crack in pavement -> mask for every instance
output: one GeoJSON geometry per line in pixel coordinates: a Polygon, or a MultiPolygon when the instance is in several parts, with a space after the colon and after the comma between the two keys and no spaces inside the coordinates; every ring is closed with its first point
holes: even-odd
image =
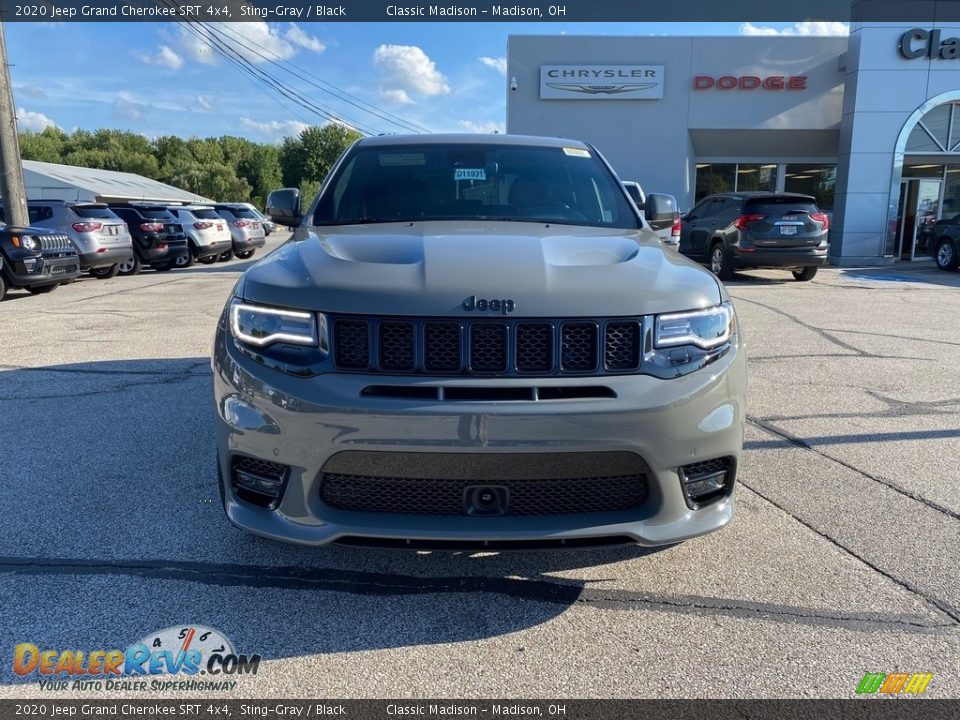
{"type": "Polygon", "coordinates": [[[771,603],[688,595],[664,595],[642,591],[614,590],[590,587],[590,581],[566,581],[507,577],[473,576],[425,577],[330,568],[312,568],[300,566],[266,566],[162,560],[141,560],[119,561],[60,558],[30,558],[0,557],[0,574],[40,576],[74,576],[117,575],[151,579],[181,581],[224,587],[272,588],[344,593],[360,596],[413,596],[449,593],[490,593],[516,599],[575,607],[579,605],[615,610],[648,609],[686,614],[721,615],[751,619],[764,619],[797,624],[811,624],[865,631],[898,630],[917,633],[941,633],[958,629],[957,619],[944,612],[951,620],[940,622],[909,615],[874,613],[848,613],[771,603]]]}
{"type": "MultiPolygon", "coordinates": [[[[77,368],[35,368],[25,367],[21,368],[0,365],[0,370],[43,373],[50,372],[76,375],[125,376],[148,378],[140,381],[121,382],[109,388],[102,388],[70,394],[60,392],[50,395],[25,394],[21,395],[0,395],[0,401],[24,401],[53,400],[90,397],[120,393],[135,388],[188,382],[198,378],[210,378],[209,363],[197,362],[178,371],[156,371],[100,370],[77,368]],[[201,367],[205,367],[207,372],[194,372],[201,367]]],[[[0,376],[0,386],[2,386],[2,376],[0,376]]]]}
{"type": "Polygon", "coordinates": [[[748,356],[748,362],[773,362],[791,360],[802,358],[844,358],[867,359],[885,359],[919,361],[938,362],[933,358],[917,357],[909,356],[887,355],[870,354],[866,355],[857,353],[811,353],[807,354],[764,356],[748,356]]]}
{"type": "Polygon", "coordinates": [[[790,516],[790,517],[850,556],[858,560],[875,572],[883,576],[922,599],[956,622],[960,624],[960,613],[956,612],[952,607],[928,595],[910,583],[895,576],[881,568],[828,534],[818,529],[792,512],[787,508],[738,478],[738,483],[772,505],[790,516]]]}
{"type": "Polygon", "coordinates": [[[939,340],[934,340],[927,338],[921,338],[909,336],[893,335],[882,333],[843,329],[825,328],[825,332],[835,332],[864,335],[886,338],[899,342],[906,341],[922,342],[950,346],[960,347],[960,342],[954,342],[939,340]]]}
{"type": "Polygon", "coordinates": [[[734,296],[737,300],[760,306],[786,318],[807,329],[837,346],[850,351],[861,357],[879,357],[873,354],[849,344],[838,338],[832,335],[827,331],[812,325],[791,314],[780,309],[755,300],[734,296]]]}
{"type": "MultiPolygon", "coordinates": [[[[878,392],[868,388],[859,388],[882,402],[889,402],[886,410],[831,413],[817,413],[801,415],[775,415],[765,416],[756,419],[765,422],[783,422],[824,419],[865,419],[934,416],[950,417],[956,414],[960,408],[960,399],[954,399],[939,401],[899,401],[881,396],[878,392]],[[958,410],[951,409],[956,405],[958,410]]],[[[844,386],[849,388],[855,386],[844,386]]]]}
{"type": "MultiPolygon", "coordinates": [[[[884,478],[872,474],[825,452],[801,437],[792,434],[763,419],[747,415],[747,421],[753,425],[781,438],[793,446],[812,452],[823,458],[842,466],[858,474],[867,479],[882,485],[894,491],[903,496],[920,503],[936,511],[960,521],[960,513],[915,493],[910,490],[884,478]]],[[[955,432],[960,436],[960,431],[955,432]]],[[[952,433],[956,431],[948,431],[952,433]]]]}

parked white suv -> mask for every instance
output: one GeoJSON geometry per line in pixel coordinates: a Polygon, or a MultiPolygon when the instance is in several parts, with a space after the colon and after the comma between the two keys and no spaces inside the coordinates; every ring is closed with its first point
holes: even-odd
{"type": "Polygon", "coordinates": [[[180,220],[187,238],[190,252],[177,258],[176,266],[181,268],[190,266],[194,260],[204,264],[214,263],[222,253],[231,249],[231,233],[227,223],[211,206],[170,206],[169,210],[180,220]]]}

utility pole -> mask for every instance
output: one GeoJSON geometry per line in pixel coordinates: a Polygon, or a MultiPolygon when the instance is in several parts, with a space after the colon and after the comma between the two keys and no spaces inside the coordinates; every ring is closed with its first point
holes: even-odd
{"type": "Polygon", "coordinates": [[[2,22],[0,22],[0,187],[6,218],[9,225],[26,227],[29,223],[23,177],[18,133],[2,22]]]}

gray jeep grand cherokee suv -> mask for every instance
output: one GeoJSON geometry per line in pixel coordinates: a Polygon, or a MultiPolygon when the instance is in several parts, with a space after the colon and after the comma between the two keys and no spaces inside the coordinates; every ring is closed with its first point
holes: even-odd
{"type": "MultiPolygon", "coordinates": [[[[259,535],[316,546],[333,542],[414,547],[530,547],[618,543],[668,544],[717,530],[730,521],[745,415],[746,357],[731,301],[714,275],[660,244],[597,149],[572,140],[507,136],[439,135],[362,138],[339,159],[312,205],[302,213],[296,189],[272,192],[267,212],[278,224],[299,226],[291,240],[242,274],[220,318],[213,351],[219,485],[225,511],[232,524],[259,535]]],[[[646,210],[654,220],[673,211],[672,197],[651,195],[646,210]]]]}

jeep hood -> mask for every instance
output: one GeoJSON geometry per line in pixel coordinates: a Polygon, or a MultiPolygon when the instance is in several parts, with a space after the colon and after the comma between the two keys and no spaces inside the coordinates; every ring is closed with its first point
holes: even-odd
{"type": "Polygon", "coordinates": [[[641,315],[707,307],[721,302],[720,286],[710,273],[671,250],[662,248],[653,232],[513,222],[436,221],[421,223],[398,223],[315,228],[301,240],[289,242],[249,269],[238,285],[238,294],[251,302],[334,313],[429,316],[497,315],[491,312],[465,311],[462,304],[469,297],[515,301],[514,317],[577,317],[641,315]]]}

